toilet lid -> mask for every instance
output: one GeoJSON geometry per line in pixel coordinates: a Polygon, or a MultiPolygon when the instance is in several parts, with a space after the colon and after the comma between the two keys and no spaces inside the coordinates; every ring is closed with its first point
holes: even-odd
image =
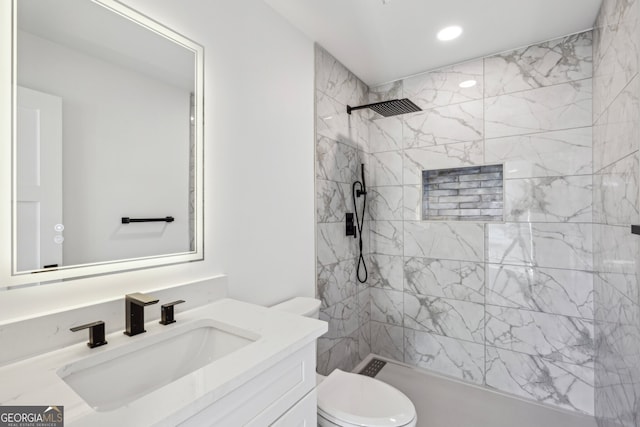
{"type": "Polygon", "coordinates": [[[403,426],[411,422],[415,417],[415,408],[413,404],[405,395],[395,388],[378,380],[363,375],[348,373],[335,369],[318,387],[318,407],[323,413],[340,421],[355,425],[377,427],[403,426]]]}

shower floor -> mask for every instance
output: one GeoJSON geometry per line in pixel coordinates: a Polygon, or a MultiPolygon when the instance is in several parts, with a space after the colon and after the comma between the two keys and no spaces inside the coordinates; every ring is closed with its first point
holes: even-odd
{"type": "Polygon", "coordinates": [[[597,427],[595,419],[591,417],[521,399],[442,377],[419,369],[405,366],[381,357],[370,355],[353,372],[360,372],[372,358],[384,360],[386,364],[375,377],[397,388],[409,397],[416,407],[418,418],[417,427],[584,427],[597,427]]]}

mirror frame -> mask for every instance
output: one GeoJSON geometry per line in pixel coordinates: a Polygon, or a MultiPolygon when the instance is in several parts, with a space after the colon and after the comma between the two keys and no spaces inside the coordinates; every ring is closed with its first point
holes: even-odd
{"type": "Polygon", "coordinates": [[[142,14],[114,0],[89,0],[98,5],[135,22],[139,25],[194,52],[195,56],[195,88],[194,93],[195,107],[194,111],[195,129],[194,171],[195,185],[194,236],[195,246],[194,251],[156,256],[143,257],[60,267],[53,270],[17,271],[17,260],[15,256],[16,238],[15,226],[16,209],[13,197],[16,193],[15,180],[15,145],[17,69],[16,61],[17,49],[17,5],[20,0],[0,1],[0,136],[0,194],[8,199],[0,203],[0,289],[30,284],[107,274],[195,261],[204,260],[204,200],[203,196],[204,174],[204,50],[202,46],[142,14]]]}

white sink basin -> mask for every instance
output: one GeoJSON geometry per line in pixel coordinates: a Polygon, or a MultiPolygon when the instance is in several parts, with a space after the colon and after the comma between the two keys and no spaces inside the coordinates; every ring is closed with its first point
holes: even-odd
{"type": "Polygon", "coordinates": [[[177,324],[166,331],[148,336],[141,335],[130,339],[132,341],[110,351],[106,346],[102,352],[69,364],[58,370],[57,374],[80,396],[97,411],[108,411],[116,409],[180,378],[257,340],[259,336],[248,331],[240,330],[210,319],[203,319],[185,324],[177,324]]]}

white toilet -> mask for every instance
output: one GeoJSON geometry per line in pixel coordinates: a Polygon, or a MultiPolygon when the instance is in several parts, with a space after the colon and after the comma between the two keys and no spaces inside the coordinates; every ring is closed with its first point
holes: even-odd
{"type": "MultiPolygon", "coordinates": [[[[397,389],[383,382],[367,376],[346,372],[336,369],[326,377],[318,375],[318,425],[322,427],[334,426],[343,427],[415,427],[417,422],[416,410],[410,399],[397,389]]],[[[297,297],[272,307],[278,310],[310,317],[318,318],[320,301],[312,298],[297,297]]]]}

